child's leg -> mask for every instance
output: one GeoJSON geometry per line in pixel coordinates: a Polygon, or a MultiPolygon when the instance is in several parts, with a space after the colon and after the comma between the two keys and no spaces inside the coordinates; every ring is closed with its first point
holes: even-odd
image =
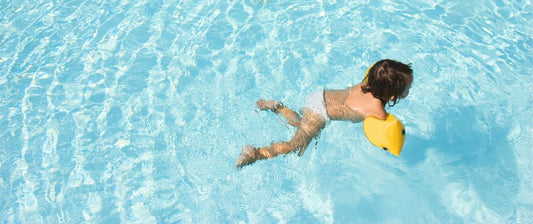
{"type": "Polygon", "coordinates": [[[291,145],[302,145],[299,148],[298,156],[301,156],[303,154],[311,140],[319,135],[321,130],[324,128],[327,122],[322,116],[312,111],[307,108],[304,108],[302,121],[299,128],[295,134],[295,135],[291,141],[291,145]]]}
{"type": "Polygon", "coordinates": [[[287,154],[292,152],[299,151],[298,155],[301,156],[313,138],[317,137],[320,131],[325,127],[326,121],[319,115],[304,108],[303,118],[301,120],[300,127],[289,142],[281,142],[273,143],[269,146],[265,147],[255,148],[251,146],[245,146],[237,162],[237,167],[240,167],[251,164],[258,160],[272,158],[282,154],[287,154]]]}
{"type": "Polygon", "coordinates": [[[256,103],[260,110],[269,110],[277,114],[281,113],[287,120],[290,125],[295,127],[299,127],[301,119],[297,112],[294,111],[289,108],[286,107],[278,101],[270,100],[268,101],[263,99],[259,99],[256,103]]]}

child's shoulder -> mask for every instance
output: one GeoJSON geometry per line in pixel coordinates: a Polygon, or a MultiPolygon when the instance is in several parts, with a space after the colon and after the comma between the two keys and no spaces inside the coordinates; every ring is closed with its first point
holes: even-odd
{"type": "Polygon", "coordinates": [[[361,84],[349,88],[350,92],[348,96],[345,101],[345,105],[351,109],[358,112],[365,118],[369,116],[373,116],[379,119],[386,120],[387,114],[380,99],[374,97],[371,92],[365,93],[361,90],[361,84]]]}

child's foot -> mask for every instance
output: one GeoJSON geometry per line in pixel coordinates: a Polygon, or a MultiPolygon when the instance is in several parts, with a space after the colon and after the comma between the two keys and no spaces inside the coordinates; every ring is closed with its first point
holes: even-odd
{"type": "Polygon", "coordinates": [[[244,147],[243,148],[241,154],[238,159],[236,164],[237,168],[240,168],[246,165],[248,165],[253,163],[257,160],[256,155],[257,151],[256,150],[253,146],[247,145],[244,147]]]}
{"type": "Polygon", "coordinates": [[[261,110],[269,110],[273,112],[277,112],[278,106],[279,105],[280,105],[279,101],[271,100],[267,100],[261,99],[256,102],[257,107],[261,110]]]}

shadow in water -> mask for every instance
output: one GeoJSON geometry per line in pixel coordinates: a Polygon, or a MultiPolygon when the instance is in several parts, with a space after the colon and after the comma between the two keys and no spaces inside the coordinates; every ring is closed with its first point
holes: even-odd
{"type": "Polygon", "coordinates": [[[437,155],[443,156],[443,162],[440,169],[449,173],[448,180],[461,183],[468,187],[472,186],[488,208],[495,210],[502,214],[512,214],[517,202],[516,198],[520,182],[517,172],[517,165],[515,153],[517,149],[507,137],[513,129],[513,122],[511,117],[509,122],[502,125],[496,122],[486,110],[481,112],[478,108],[471,106],[449,108],[435,116],[433,133],[429,139],[409,135],[404,149],[405,153],[402,159],[406,160],[408,165],[414,166],[423,162],[427,158],[429,150],[436,150],[437,155]]]}

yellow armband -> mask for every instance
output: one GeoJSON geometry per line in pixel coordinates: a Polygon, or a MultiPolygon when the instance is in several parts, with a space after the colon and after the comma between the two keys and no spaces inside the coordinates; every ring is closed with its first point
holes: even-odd
{"type": "Polygon", "coordinates": [[[368,117],[364,119],[363,124],[363,129],[366,136],[369,141],[376,146],[381,148],[391,153],[396,156],[399,156],[403,146],[405,139],[405,129],[403,124],[392,114],[388,114],[386,120],[381,120],[374,117],[368,117]]]}

